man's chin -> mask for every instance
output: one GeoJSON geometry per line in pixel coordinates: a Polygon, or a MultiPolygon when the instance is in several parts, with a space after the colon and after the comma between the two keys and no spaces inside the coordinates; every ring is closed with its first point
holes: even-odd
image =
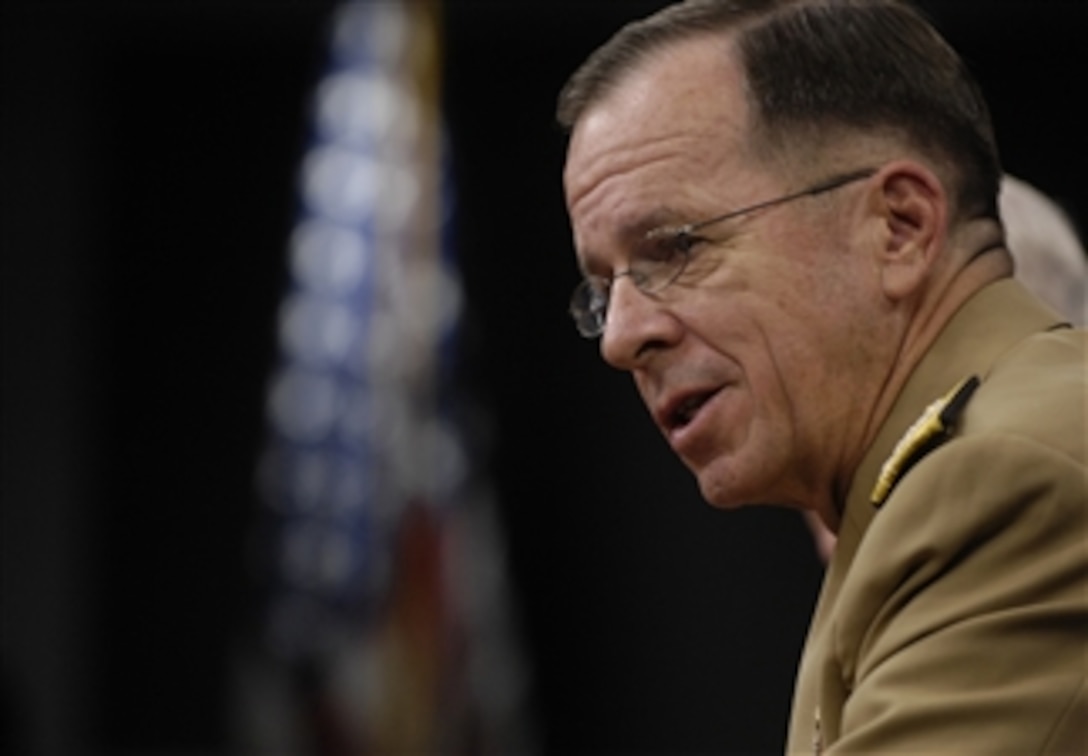
{"type": "Polygon", "coordinates": [[[755,502],[744,496],[736,485],[729,485],[719,477],[707,473],[702,475],[696,475],[701,494],[705,501],[714,508],[726,510],[738,509],[749,505],[755,502]]]}
{"type": "Polygon", "coordinates": [[[736,468],[733,464],[727,468],[720,459],[716,463],[697,470],[693,470],[702,496],[706,502],[717,509],[732,510],[750,506],[782,505],[772,488],[774,482],[741,478],[736,475],[736,468]]]}

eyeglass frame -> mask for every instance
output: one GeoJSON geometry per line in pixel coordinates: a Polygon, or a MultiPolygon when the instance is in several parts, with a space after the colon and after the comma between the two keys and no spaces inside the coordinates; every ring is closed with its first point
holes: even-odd
{"type": "Polygon", "coordinates": [[[674,226],[663,226],[647,231],[643,238],[648,240],[669,237],[672,241],[668,246],[671,253],[683,256],[677,268],[659,283],[649,286],[649,275],[641,272],[633,265],[609,277],[587,275],[574,289],[568,309],[580,334],[588,340],[602,335],[606,326],[612,285],[622,277],[630,277],[636,288],[645,295],[657,294],[667,288],[682,275],[692,257],[691,234],[705,227],[799,199],[822,194],[871,177],[876,174],[880,168],[870,167],[836,175],[806,188],[700,221],[674,226]],[[604,300],[594,304],[593,298],[604,300]],[[587,300],[588,304],[582,304],[581,299],[587,300]]]}

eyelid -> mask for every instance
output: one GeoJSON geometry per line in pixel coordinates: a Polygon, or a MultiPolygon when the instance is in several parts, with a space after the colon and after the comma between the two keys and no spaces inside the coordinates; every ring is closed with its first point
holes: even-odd
{"type": "Polygon", "coordinates": [[[663,261],[664,257],[670,259],[679,253],[687,253],[695,243],[701,241],[700,237],[695,236],[690,232],[694,227],[690,224],[659,227],[648,232],[643,236],[642,243],[632,257],[650,261],[663,261]]]}

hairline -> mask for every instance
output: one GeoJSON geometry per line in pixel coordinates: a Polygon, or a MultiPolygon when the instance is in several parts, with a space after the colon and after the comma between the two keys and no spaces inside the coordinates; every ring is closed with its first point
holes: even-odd
{"type": "MultiPolygon", "coordinates": [[[[576,108],[561,108],[558,114],[559,124],[571,135],[593,110],[607,106],[609,100],[647,68],[659,64],[674,50],[703,41],[719,44],[723,66],[732,61],[740,75],[740,89],[745,107],[740,137],[750,159],[763,168],[775,168],[787,162],[795,163],[808,161],[801,153],[810,155],[817,151],[801,147],[802,135],[823,141],[828,147],[818,152],[823,154],[834,153],[832,146],[846,143],[849,136],[858,134],[859,128],[846,124],[808,123],[771,126],[766,120],[762,106],[752,89],[747,55],[743,46],[745,35],[772,20],[772,13],[763,13],[725,24],[677,29],[653,38],[649,44],[628,49],[625,55],[616,59],[605,77],[598,77],[579,99],[576,108]],[[814,130],[820,136],[812,137],[814,130]]],[[[866,130],[868,136],[883,135],[905,145],[911,143],[897,130],[886,125],[866,130]]],[[[798,0],[797,5],[805,4],[805,0],[798,0]]]]}
{"type": "MultiPolygon", "coordinates": [[[[920,158],[947,183],[954,216],[959,216],[968,183],[969,157],[962,161],[949,152],[952,142],[929,143],[919,137],[912,126],[879,119],[863,125],[832,115],[807,119],[782,119],[779,114],[768,114],[761,96],[755,89],[749,39],[762,28],[777,21],[784,13],[835,4],[833,0],[784,0],[778,3],[737,8],[734,15],[707,15],[683,18],[680,23],[662,28],[660,17],[686,5],[681,2],[626,25],[607,43],[598,48],[569,79],[560,92],[556,119],[570,135],[590,111],[600,107],[644,67],[652,65],[670,50],[703,38],[720,40],[723,55],[731,56],[740,74],[740,88],[748,111],[744,114],[742,139],[750,158],[764,168],[793,170],[800,163],[814,167],[840,163],[840,157],[858,143],[857,137],[871,137],[871,143],[895,144],[903,157],[920,158]]],[[[910,1],[889,0],[888,6],[902,5],[933,29],[923,12],[910,1]]],[[[1000,171],[1000,161],[990,124],[989,137],[993,158],[1000,171]]],[[[996,187],[990,199],[991,211],[996,212],[996,187]]],[[[977,88],[977,82],[968,81],[967,87],[977,88]]],[[[942,39],[953,55],[960,56],[942,39]]]]}

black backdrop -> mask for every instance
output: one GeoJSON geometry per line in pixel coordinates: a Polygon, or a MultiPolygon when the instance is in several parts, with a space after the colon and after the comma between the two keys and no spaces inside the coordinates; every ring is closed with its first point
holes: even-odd
{"type": "MultiPolygon", "coordinates": [[[[284,244],[293,218],[296,165],[304,145],[308,92],[321,71],[328,2],[233,0],[153,3],[21,1],[3,9],[2,213],[2,668],[4,741],[58,752],[217,752],[229,743],[229,674],[249,591],[242,558],[254,508],[252,464],[261,443],[263,387],[274,356],[274,314],[284,283],[284,244]]],[[[653,431],[625,377],[602,367],[592,345],[576,338],[564,310],[575,275],[559,184],[563,139],[551,120],[555,92],[574,65],[621,22],[662,2],[561,3],[454,0],[447,3],[445,97],[457,185],[457,240],[469,305],[466,350],[472,389],[492,415],[496,442],[487,463],[497,487],[526,649],[533,668],[541,751],[551,753],[773,752],[780,749],[793,669],[820,574],[799,519],[775,510],[720,513],[700,503],[694,487],[653,431]]],[[[933,2],[925,4],[978,73],[993,105],[1007,168],[1047,190],[1083,221],[1085,208],[1079,83],[1086,15],[1082,2],[933,2]]]]}

